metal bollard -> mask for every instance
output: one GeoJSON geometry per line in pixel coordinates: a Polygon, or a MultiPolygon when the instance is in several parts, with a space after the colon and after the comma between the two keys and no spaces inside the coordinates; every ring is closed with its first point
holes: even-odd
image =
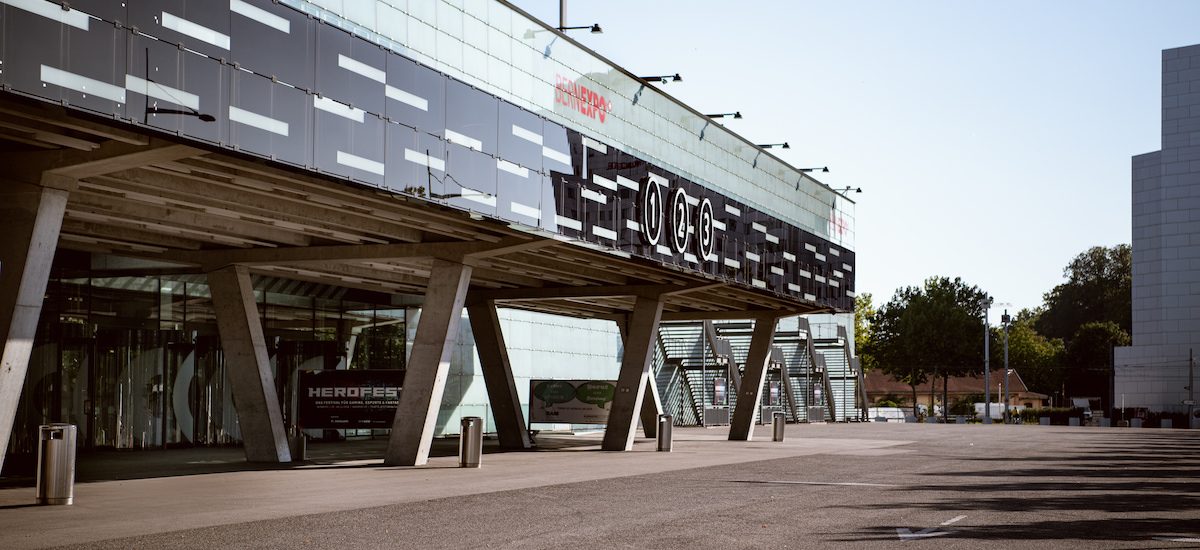
{"type": "Polygon", "coordinates": [[[73,505],[73,493],[75,473],[75,458],[77,429],[74,425],[61,423],[40,426],[39,433],[38,461],[36,487],[36,503],[42,505],[73,505]]]}
{"type": "Polygon", "coordinates": [[[784,440],[786,421],[786,415],[782,412],[775,412],[773,415],[773,441],[777,442],[781,442],[784,440]]]}
{"type": "Polygon", "coordinates": [[[459,449],[459,466],[465,468],[479,468],[482,451],[483,421],[480,417],[463,417],[460,422],[461,427],[459,449]]]}
{"type": "Polygon", "coordinates": [[[668,414],[662,414],[658,416],[657,441],[657,451],[668,452],[672,452],[672,440],[673,416],[668,414]]]}

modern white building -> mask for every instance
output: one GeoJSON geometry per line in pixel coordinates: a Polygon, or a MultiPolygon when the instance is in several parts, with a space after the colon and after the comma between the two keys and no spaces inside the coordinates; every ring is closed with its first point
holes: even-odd
{"type": "Polygon", "coordinates": [[[1186,403],[1196,395],[1190,389],[1190,354],[1200,351],[1200,44],[1162,51],[1162,149],[1133,157],[1132,168],[1133,247],[1132,346],[1119,348],[1115,352],[1114,401],[1117,406],[1140,407],[1162,412],[1188,412],[1194,409],[1186,403]]]}

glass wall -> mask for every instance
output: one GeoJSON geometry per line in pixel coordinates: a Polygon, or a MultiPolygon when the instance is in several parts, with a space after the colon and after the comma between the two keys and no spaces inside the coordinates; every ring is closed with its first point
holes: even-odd
{"type": "Polygon", "coordinates": [[[510,102],[658,164],[837,244],[853,249],[854,213],[853,202],[686,106],[506,3],[494,0],[280,0],[285,4],[498,96],[510,102]]]}
{"type": "MultiPolygon", "coordinates": [[[[134,449],[238,444],[241,438],[209,291],[203,275],[104,277],[63,276],[58,268],[50,283],[14,427],[10,453],[36,453],[37,426],[51,421],[77,424],[82,448],[134,449]]],[[[406,309],[387,306],[390,297],[329,286],[255,276],[254,286],[282,411],[289,426],[295,422],[294,382],[300,370],[341,369],[404,369],[406,309]]]]}

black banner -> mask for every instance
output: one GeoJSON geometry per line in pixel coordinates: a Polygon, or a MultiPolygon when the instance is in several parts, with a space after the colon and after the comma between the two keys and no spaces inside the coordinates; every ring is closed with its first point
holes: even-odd
{"type": "Polygon", "coordinates": [[[404,371],[400,370],[324,370],[320,371],[302,371],[299,377],[297,401],[299,421],[302,428],[348,429],[391,428],[399,400],[404,371]]]}

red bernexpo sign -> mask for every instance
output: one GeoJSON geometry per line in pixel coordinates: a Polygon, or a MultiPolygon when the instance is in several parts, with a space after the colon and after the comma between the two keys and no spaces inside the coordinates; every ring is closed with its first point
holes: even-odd
{"type": "Polygon", "coordinates": [[[611,102],[604,96],[583,85],[560,75],[556,75],[556,83],[555,102],[577,111],[604,124],[608,113],[612,108],[611,102]]]}

